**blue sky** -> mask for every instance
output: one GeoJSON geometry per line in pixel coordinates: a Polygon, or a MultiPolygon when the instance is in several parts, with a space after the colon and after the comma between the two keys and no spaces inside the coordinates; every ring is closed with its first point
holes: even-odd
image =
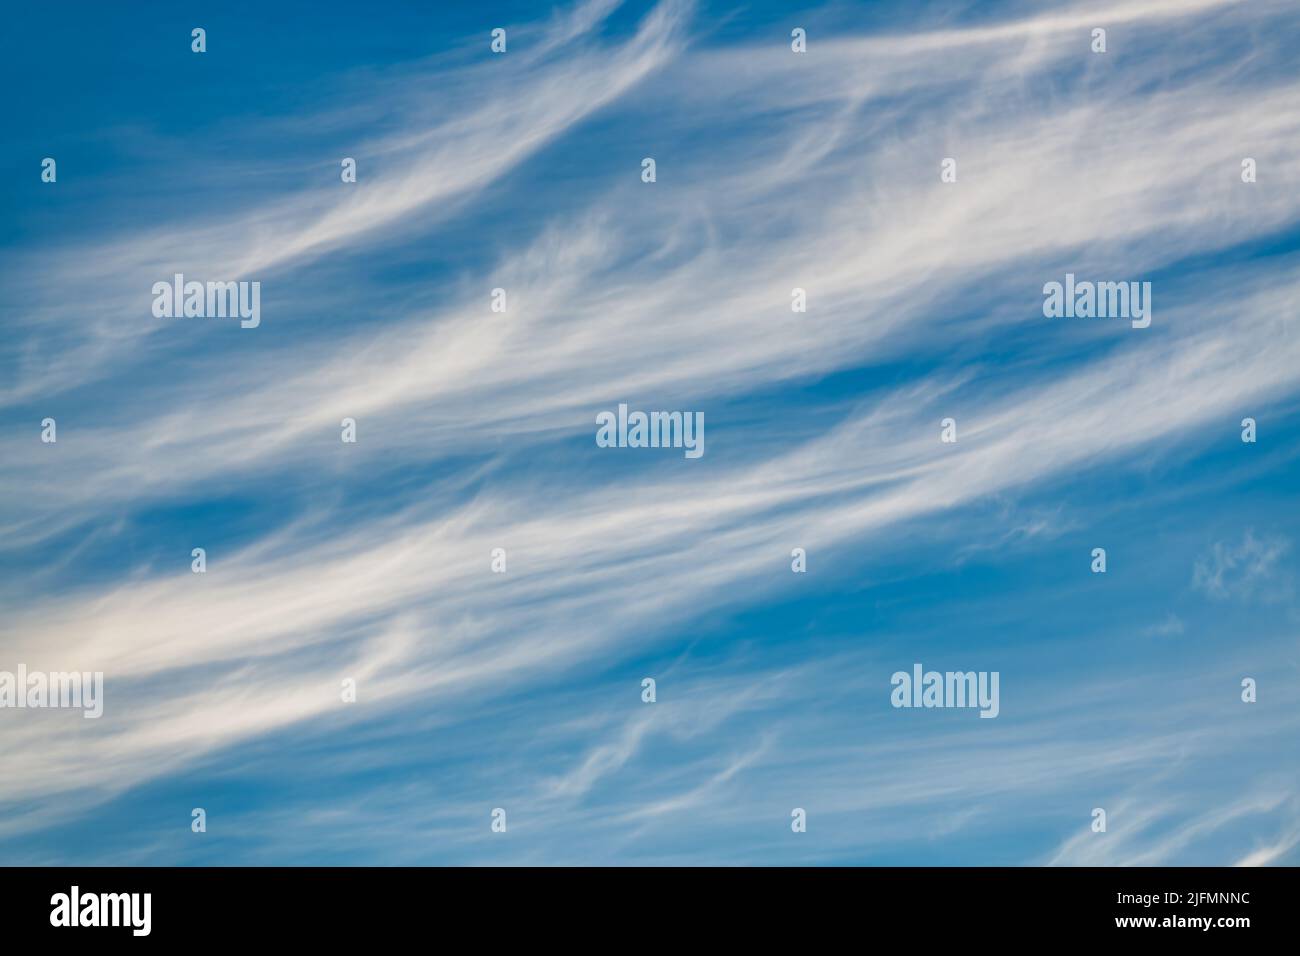
{"type": "Polygon", "coordinates": [[[1300,16],[1275,2],[727,4],[606,2],[566,5],[138,4],[8,12],[0,274],[0,667],[104,672],[104,715],[0,708],[0,862],[127,864],[1294,864],[1300,861],[1300,606],[1297,602],[1300,231],[1300,16]],[[261,323],[153,317],[151,286],[179,271],[196,280],[261,282],[261,323]],[[596,414],[619,406],[704,413],[706,453],[596,446],[596,414]],[[925,668],[1000,673],[1000,713],[891,707],[891,674],[925,668]],[[1065,277],[1152,283],[1152,321],[1043,317],[1043,285],[1065,277]],[[207,30],[207,53],[190,51],[191,28],[207,30]],[[340,181],[342,158],[357,160],[357,183],[340,181]],[[807,550],[807,573],[791,572],[791,549],[807,550]],[[507,53],[489,51],[495,27],[507,29],[507,53]],[[339,441],[342,418],[357,421],[357,442],[339,441]],[[42,158],[57,159],[57,182],[41,182],[42,158]]]}

